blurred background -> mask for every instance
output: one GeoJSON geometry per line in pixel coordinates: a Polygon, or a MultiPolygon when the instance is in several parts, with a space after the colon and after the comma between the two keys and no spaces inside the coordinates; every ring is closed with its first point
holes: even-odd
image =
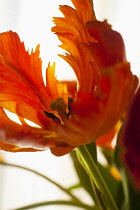
{"type": "MultiPolygon", "coordinates": [[[[63,4],[72,5],[70,0],[4,0],[0,0],[0,32],[11,30],[15,31],[19,34],[22,41],[24,41],[27,49],[35,48],[37,44],[41,44],[41,56],[43,60],[43,68],[45,69],[49,61],[57,61],[57,73],[59,79],[72,78],[75,77],[68,65],[60,58],[56,55],[64,52],[56,46],[59,44],[58,39],[50,30],[53,25],[52,20],[52,16],[62,16],[58,9],[58,5],[63,4]]],[[[22,170],[9,167],[0,166],[0,210],[9,210],[32,203],[58,199],[67,199],[66,195],[53,185],[37,176],[29,172],[22,170]]],[[[126,44],[127,58],[131,63],[132,71],[139,76],[140,74],[140,12],[139,14],[140,6],[140,1],[136,0],[94,0],[96,14],[98,19],[101,20],[107,19],[109,23],[113,26],[113,29],[119,31],[122,35],[126,44]]],[[[77,184],[78,180],[77,176],[74,170],[70,156],[66,155],[62,157],[56,157],[51,154],[49,150],[44,152],[30,153],[22,153],[14,154],[0,151],[0,158],[3,158],[6,162],[14,163],[34,169],[46,175],[66,187],[70,187],[72,185],[77,184]]],[[[74,207],[54,206],[47,207],[37,208],[39,210],[43,209],[54,210],[70,210],[74,207]]],[[[78,195],[87,202],[91,203],[91,200],[86,193],[81,190],[80,189],[78,195]]]]}

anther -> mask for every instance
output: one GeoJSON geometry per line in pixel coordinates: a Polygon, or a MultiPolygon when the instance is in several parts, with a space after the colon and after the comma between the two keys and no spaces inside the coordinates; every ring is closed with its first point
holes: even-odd
{"type": "Polygon", "coordinates": [[[68,101],[68,109],[69,113],[68,111],[67,116],[68,117],[71,115],[72,111],[72,110],[71,106],[74,101],[72,97],[71,99],[69,96],[68,101]]]}
{"type": "Polygon", "coordinates": [[[44,112],[47,117],[52,119],[55,123],[60,124],[61,122],[59,118],[52,113],[50,113],[46,111],[44,111],[44,112]]]}

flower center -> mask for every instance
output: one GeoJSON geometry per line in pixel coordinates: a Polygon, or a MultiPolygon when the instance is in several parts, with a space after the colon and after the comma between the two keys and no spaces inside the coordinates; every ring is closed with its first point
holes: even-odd
{"type": "Polygon", "coordinates": [[[57,111],[58,113],[59,114],[65,116],[67,116],[67,112],[66,111],[67,105],[62,97],[60,97],[58,98],[50,104],[50,107],[52,111],[57,111]]]}
{"type": "Polygon", "coordinates": [[[65,118],[69,118],[72,113],[72,111],[71,104],[73,103],[73,99],[72,98],[68,98],[68,105],[67,105],[62,97],[58,97],[55,101],[51,102],[50,107],[52,111],[57,111],[58,115],[59,113],[60,118],[58,118],[55,114],[47,112],[48,111],[44,111],[45,115],[50,118],[56,123],[61,123],[61,121],[65,116],[65,118]],[[68,112],[65,110],[68,109],[68,112]],[[61,118],[61,120],[59,119],[61,118]]]}

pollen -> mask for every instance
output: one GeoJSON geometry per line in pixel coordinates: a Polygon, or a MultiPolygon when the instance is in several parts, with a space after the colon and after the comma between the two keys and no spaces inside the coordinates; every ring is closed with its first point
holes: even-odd
{"type": "Polygon", "coordinates": [[[66,113],[66,111],[67,105],[62,97],[58,97],[57,99],[50,104],[50,107],[52,111],[56,111],[65,115],[66,113]]]}

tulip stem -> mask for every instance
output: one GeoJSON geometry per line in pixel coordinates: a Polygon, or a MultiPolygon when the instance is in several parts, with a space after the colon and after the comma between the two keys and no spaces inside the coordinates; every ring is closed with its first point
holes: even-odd
{"type": "Polygon", "coordinates": [[[98,210],[100,209],[96,206],[94,206],[92,207],[85,204],[79,203],[73,201],[59,200],[55,200],[53,201],[49,201],[37,203],[21,207],[14,209],[12,210],[27,210],[39,207],[47,206],[52,205],[62,205],[69,206],[73,206],[88,210],[98,210]]]}
{"type": "Polygon", "coordinates": [[[103,201],[99,191],[95,184],[94,183],[92,177],[91,179],[91,175],[90,178],[93,190],[96,198],[99,206],[101,210],[107,210],[107,209],[103,201]]]}
{"type": "Polygon", "coordinates": [[[77,148],[78,152],[80,155],[86,167],[86,168],[94,182],[96,186],[99,190],[105,200],[106,204],[107,204],[109,209],[112,210],[118,210],[118,208],[110,192],[103,179],[103,178],[100,173],[93,159],[87,149],[85,145],[82,145],[77,148]]]}

